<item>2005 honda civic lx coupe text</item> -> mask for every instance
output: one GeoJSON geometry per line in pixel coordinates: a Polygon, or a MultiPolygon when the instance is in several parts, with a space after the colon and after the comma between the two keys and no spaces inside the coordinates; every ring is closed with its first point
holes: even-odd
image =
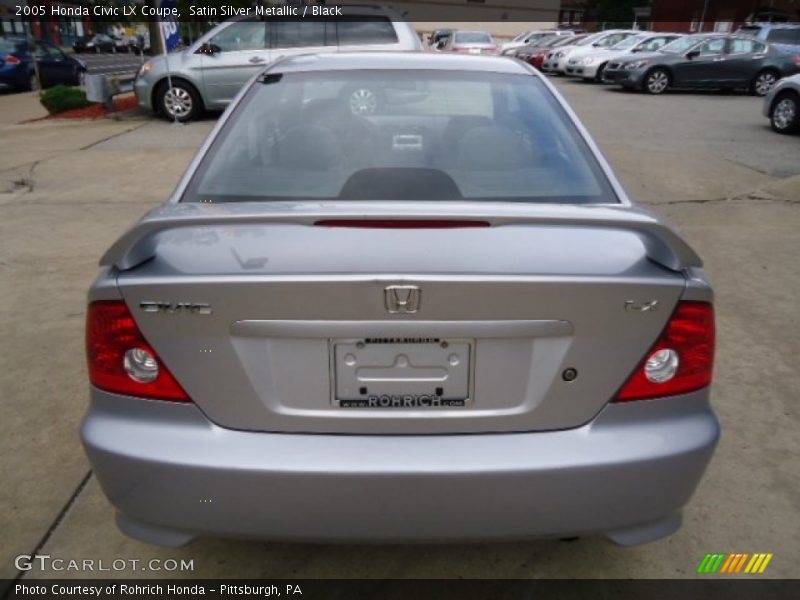
{"type": "Polygon", "coordinates": [[[145,216],[107,251],[89,295],[87,342],[92,402],[81,435],[95,473],[126,534],[154,543],[176,546],[202,535],[325,541],[360,540],[443,541],[603,534],[618,544],[644,543],[674,532],[719,440],[719,424],[709,404],[714,344],[713,295],[694,250],[657,218],[632,205],[593,142],[557,92],[529,66],[509,58],[403,53],[341,53],[292,57],[272,64],[240,92],[200,150],[168,202],[145,216]],[[368,107],[349,101],[353,84],[382,100],[368,107]]]}

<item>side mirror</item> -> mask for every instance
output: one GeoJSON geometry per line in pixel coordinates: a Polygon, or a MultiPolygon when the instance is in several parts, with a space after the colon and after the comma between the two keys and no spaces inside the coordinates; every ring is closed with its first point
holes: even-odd
{"type": "Polygon", "coordinates": [[[206,42],[198,48],[197,53],[202,54],[214,55],[221,52],[221,48],[218,46],[210,42],[206,42]]]}
{"type": "Polygon", "coordinates": [[[700,51],[698,50],[692,50],[685,55],[688,60],[692,60],[700,56],[700,51]]]}

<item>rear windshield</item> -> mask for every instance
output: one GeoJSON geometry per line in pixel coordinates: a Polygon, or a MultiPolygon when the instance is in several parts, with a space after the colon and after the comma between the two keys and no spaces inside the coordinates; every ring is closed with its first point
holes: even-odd
{"type": "Polygon", "coordinates": [[[391,21],[386,17],[356,16],[348,16],[346,21],[342,20],[337,23],[339,45],[389,44],[398,42],[397,34],[391,21]]]}
{"type": "Polygon", "coordinates": [[[770,31],[767,36],[767,41],[778,44],[800,45],[800,28],[777,28],[770,31]]]}
{"type": "Polygon", "coordinates": [[[454,42],[458,43],[467,44],[471,43],[480,44],[492,44],[492,38],[488,33],[478,32],[457,32],[454,38],[454,42]]]}
{"type": "Polygon", "coordinates": [[[190,202],[290,201],[295,200],[457,200],[577,203],[614,203],[619,202],[590,150],[550,91],[536,76],[433,70],[365,70],[272,74],[254,84],[201,163],[181,201],[190,202]]]}

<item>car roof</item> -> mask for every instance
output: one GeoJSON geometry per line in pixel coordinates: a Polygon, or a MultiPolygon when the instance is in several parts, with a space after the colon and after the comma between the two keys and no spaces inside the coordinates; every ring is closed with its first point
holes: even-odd
{"type": "Polygon", "coordinates": [[[485,55],[481,56],[466,56],[455,54],[443,54],[415,52],[339,52],[301,55],[284,58],[272,64],[265,72],[302,72],[336,70],[400,70],[407,69],[488,72],[531,75],[531,70],[521,62],[507,57],[485,55]]]}
{"type": "Polygon", "coordinates": [[[800,23],[776,22],[756,22],[748,24],[742,26],[741,29],[751,28],[774,29],[796,29],[800,28],[800,23]]]}

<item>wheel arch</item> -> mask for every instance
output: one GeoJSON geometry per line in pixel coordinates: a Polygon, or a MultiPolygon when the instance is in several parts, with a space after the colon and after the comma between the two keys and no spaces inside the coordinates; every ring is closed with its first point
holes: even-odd
{"type": "Polygon", "coordinates": [[[649,66],[645,73],[641,81],[645,81],[648,76],[655,70],[661,70],[666,72],[670,80],[670,84],[674,84],[675,80],[675,75],[673,69],[669,65],[665,64],[657,64],[649,66]]]}

